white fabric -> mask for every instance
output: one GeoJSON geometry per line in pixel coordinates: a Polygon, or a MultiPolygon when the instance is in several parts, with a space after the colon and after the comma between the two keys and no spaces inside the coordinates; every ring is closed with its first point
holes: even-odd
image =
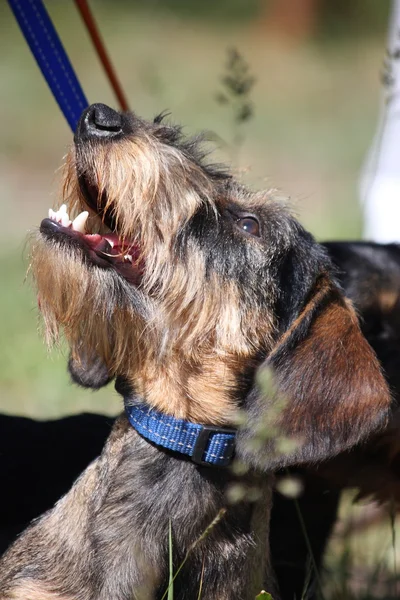
{"type": "MultiPolygon", "coordinates": [[[[390,60],[391,66],[390,74],[394,83],[388,88],[384,90],[384,96],[382,100],[381,115],[376,135],[364,167],[360,183],[360,192],[361,200],[364,206],[364,238],[379,242],[385,242],[400,241],[400,58],[390,60]]],[[[400,49],[400,0],[394,0],[389,26],[388,47],[390,53],[400,49]]]]}

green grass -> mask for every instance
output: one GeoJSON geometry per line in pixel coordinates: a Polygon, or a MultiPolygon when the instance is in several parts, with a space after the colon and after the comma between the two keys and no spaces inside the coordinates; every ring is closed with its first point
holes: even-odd
{"type": "Polygon", "coordinates": [[[69,380],[66,370],[66,361],[69,354],[63,346],[50,353],[45,347],[38,331],[39,322],[36,298],[28,283],[24,283],[26,267],[23,248],[19,246],[15,251],[0,255],[0,278],[3,283],[1,291],[1,312],[5,317],[0,320],[0,357],[1,372],[0,383],[1,411],[10,413],[28,415],[41,418],[48,418],[84,410],[104,412],[115,415],[121,407],[116,394],[111,386],[105,390],[91,393],[72,385],[69,380]]]}
{"type": "Polygon", "coordinates": [[[354,505],[354,493],[348,492],[343,499],[340,512],[341,522],[339,522],[331,541],[326,562],[326,596],[327,600],[373,600],[377,598],[383,598],[390,600],[400,597],[400,577],[397,571],[396,564],[400,549],[400,545],[396,537],[399,525],[398,519],[392,520],[389,508],[383,510],[381,518],[373,519],[376,508],[373,504],[362,503],[354,505]],[[358,521],[371,514],[371,522],[370,526],[353,529],[358,521]]]}

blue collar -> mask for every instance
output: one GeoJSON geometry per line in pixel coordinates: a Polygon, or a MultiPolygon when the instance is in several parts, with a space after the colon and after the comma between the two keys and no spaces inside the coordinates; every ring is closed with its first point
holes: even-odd
{"type": "Polygon", "coordinates": [[[145,404],[125,405],[126,414],[131,425],[144,438],[167,449],[187,455],[197,464],[207,466],[211,465],[225,467],[231,463],[234,451],[236,435],[236,430],[196,424],[161,413],[145,404]]]}

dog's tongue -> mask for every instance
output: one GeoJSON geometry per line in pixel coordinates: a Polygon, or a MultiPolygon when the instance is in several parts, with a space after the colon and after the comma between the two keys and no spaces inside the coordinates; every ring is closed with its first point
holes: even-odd
{"type": "Polygon", "coordinates": [[[128,240],[121,240],[117,234],[109,233],[111,234],[106,234],[102,236],[100,235],[99,237],[107,241],[113,249],[113,250],[119,252],[117,253],[122,253],[133,248],[133,244],[128,240]]]}
{"type": "Polygon", "coordinates": [[[103,236],[113,247],[117,246],[121,246],[123,245],[120,239],[117,234],[110,233],[103,236]]]}
{"type": "Polygon", "coordinates": [[[135,285],[139,285],[143,272],[144,266],[139,245],[132,240],[128,239],[120,238],[117,234],[110,232],[103,235],[96,233],[86,233],[86,223],[89,215],[88,211],[82,211],[72,222],[68,215],[66,205],[62,205],[58,211],[49,210],[49,218],[43,221],[41,227],[45,221],[57,223],[56,229],[65,234],[82,241],[84,245],[91,253],[90,257],[94,263],[101,267],[112,266],[128,281],[135,285]]]}
{"type": "Polygon", "coordinates": [[[110,233],[105,235],[97,234],[84,234],[84,237],[93,249],[100,250],[104,250],[99,246],[108,244],[111,248],[120,252],[130,247],[130,243],[122,242],[118,235],[110,233]]]}
{"type": "Polygon", "coordinates": [[[130,263],[139,257],[139,247],[128,240],[123,240],[116,234],[110,232],[104,235],[85,233],[85,227],[89,214],[86,210],[82,212],[72,221],[71,221],[67,212],[67,208],[64,203],[57,211],[49,210],[49,218],[65,228],[69,229],[75,233],[82,235],[88,245],[96,252],[108,254],[115,257],[125,255],[130,263]]]}
{"type": "Polygon", "coordinates": [[[107,254],[115,257],[120,256],[121,258],[126,257],[131,262],[135,262],[139,257],[140,251],[138,245],[128,240],[122,240],[115,234],[110,233],[105,235],[95,234],[85,234],[84,237],[89,246],[95,251],[107,254]]]}

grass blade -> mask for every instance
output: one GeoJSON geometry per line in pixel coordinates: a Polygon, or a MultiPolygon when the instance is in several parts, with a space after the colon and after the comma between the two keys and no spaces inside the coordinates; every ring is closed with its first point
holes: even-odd
{"type": "Polygon", "coordinates": [[[173,547],[172,534],[172,530],[171,519],[169,522],[169,576],[168,595],[167,600],[173,600],[174,595],[173,586],[174,582],[173,567],[173,547]]]}

